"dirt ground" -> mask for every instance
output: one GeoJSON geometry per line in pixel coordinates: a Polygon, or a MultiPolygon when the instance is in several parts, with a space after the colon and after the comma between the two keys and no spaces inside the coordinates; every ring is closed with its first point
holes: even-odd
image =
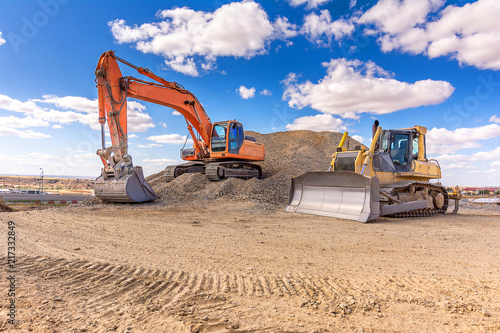
{"type": "Polygon", "coordinates": [[[219,202],[198,206],[119,205],[52,208],[47,210],[0,213],[2,261],[0,331],[41,332],[500,332],[500,214],[481,211],[461,211],[459,215],[406,219],[382,218],[367,224],[324,217],[286,213],[281,209],[257,210],[252,203],[241,201],[219,202]],[[16,222],[16,326],[8,323],[7,272],[7,224],[9,220],[16,222]]]}

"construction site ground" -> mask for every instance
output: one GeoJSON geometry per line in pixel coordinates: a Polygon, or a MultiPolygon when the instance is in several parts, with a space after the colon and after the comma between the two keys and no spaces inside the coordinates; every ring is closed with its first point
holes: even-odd
{"type": "MultiPolygon", "coordinates": [[[[331,155],[343,134],[332,132],[290,131],[267,134],[249,133],[266,146],[266,159],[263,163],[264,179],[229,179],[219,182],[209,182],[202,174],[185,174],[167,184],[163,171],[146,178],[159,196],[155,202],[140,204],[107,204],[93,198],[65,207],[8,212],[0,207],[0,252],[2,266],[0,270],[0,331],[39,332],[416,332],[500,332],[500,205],[465,203],[458,215],[445,215],[427,218],[381,218],[366,224],[348,220],[283,212],[289,199],[291,177],[307,171],[328,170],[331,155]],[[15,223],[15,312],[16,326],[9,323],[10,286],[8,268],[8,220],[15,223]]],[[[360,143],[348,138],[346,146],[351,149],[360,143]]]]}
{"type": "Polygon", "coordinates": [[[333,218],[287,213],[279,207],[262,209],[250,201],[216,200],[196,205],[115,205],[71,206],[40,210],[0,213],[2,258],[0,330],[26,332],[376,332],[499,332],[500,328],[500,215],[497,211],[465,209],[458,214],[426,218],[382,218],[367,224],[333,218]],[[6,265],[8,221],[15,221],[16,247],[16,326],[8,324],[6,265]]]}

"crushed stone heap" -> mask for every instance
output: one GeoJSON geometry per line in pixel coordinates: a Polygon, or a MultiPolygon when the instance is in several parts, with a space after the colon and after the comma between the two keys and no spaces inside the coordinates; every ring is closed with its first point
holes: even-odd
{"type": "MultiPolygon", "coordinates": [[[[208,201],[216,199],[239,200],[250,200],[273,205],[286,205],[288,201],[291,177],[310,171],[324,171],[328,169],[332,156],[342,137],[342,133],[332,132],[317,132],[301,130],[264,134],[248,131],[246,133],[265,145],[266,152],[265,161],[259,162],[263,170],[263,179],[256,179],[244,180],[232,178],[217,182],[210,182],[203,174],[185,174],[175,179],[166,184],[163,171],[145,178],[160,197],[160,201],[167,203],[194,203],[198,201],[208,201]]],[[[351,149],[361,144],[350,137],[346,142],[346,147],[351,149]]]]}

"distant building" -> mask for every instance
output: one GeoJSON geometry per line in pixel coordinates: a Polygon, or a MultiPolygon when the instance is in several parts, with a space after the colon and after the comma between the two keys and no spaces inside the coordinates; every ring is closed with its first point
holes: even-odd
{"type": "Polygon", "coordinates": [[[462,192],[465,192],[470,195],[479,194],[484,193],[482,192],[486,190],[491,194],[497,193],[495,192],[498,191],[498,188],[493,188],[475,187],[467,187],[463,189],[462,188],[462,192]]]}
{"type": "Polygon", "coordinates": [[[42,194],[40,190],[24,189],[19,191],[21,192],[19,193],[24,194],[42,194]]]}

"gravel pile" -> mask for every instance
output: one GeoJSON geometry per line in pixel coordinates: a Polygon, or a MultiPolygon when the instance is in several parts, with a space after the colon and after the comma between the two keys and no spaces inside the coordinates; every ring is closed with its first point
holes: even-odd
{"type": "MultiPolygon", "coordinates": [[[[308,171],[323,171],[328,169],[332,155],[341,140],[342,133],[330,132],[296,131],[280,132],[268,134],[262,134],[249,131],[245,134],[255,137],[257,141],[263,143],[266,149],[266,156],[265,161],[259,163],[263,170],[263,179],[256,179],[244,180],[231,178],[220,182],[211,182],[202,174],[185,174],[175,179],[171,183],[166,183],[162,172],[150,176],[146,179],[160,197],[164,203],[177,203],[181,202],[192,203],[199,201],[209,201],[218,199],[241,200],[251,200],[263,205],[284,205],[288,203],[288,199],[291,177],[296,176],[308,171]]],[[[350,138],[346,141],[347,147],[353,148],[360,143],[350,138]]]]}
{"type": "Polygon", "coordinates": [[[461,200],[459,204],[459,212],[461,210],[460,209],[479,210],[495,211],[500,212],[500,205],[495,203],[476,203],[468,201],[461,200]]]}

